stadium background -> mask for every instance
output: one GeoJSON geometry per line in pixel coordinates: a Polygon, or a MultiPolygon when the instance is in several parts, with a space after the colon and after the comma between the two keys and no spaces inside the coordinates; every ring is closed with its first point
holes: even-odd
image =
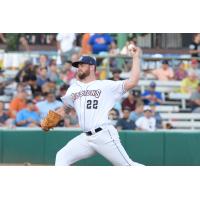
{"type": "MultiPolygon", "coordinates": [[[[128,78],[130,67],[130,57],[120,52],[125,48],[127,43],[133,41],[141,48],[143,53],[141,61],[141,80],[138,87],[134,91],[135,98],[140,98],[141,94],[149,87],[152,82],[156,83],[156,90],[162,93],[163,103],[160,105],[156,105],[156,110],[159,114],[162,120],[162,126],[156,127],[157,130],[153,132],[132,130],[127,132],[122,130],[120,134],[122,141],[130,156],[143,163],[149,165],[200,165],[199,136],[200,118],[198,113],[193,113],[193,108],[190,101],[191,93],[181,93],[181,80],[176,79],[165,81],[159,80],[147,72],[161,67],[163,61],[167,60],[169,65],[174,71],[178,69],[180,65],[184,66],[185,72],[189,69],[196,59],[197,63],[200,58],[191,56],[189,49],[193,39],[194,34],[168,33],[157,34],[137,33],[131,33],[127,34],[109,34],[116,43],[106,52],[101,52],[96,54],[98,62],[98,79],[112,78],[112,76],[118,69],[121,78],[128,78]],[[171,125],[168,130],[166,124],[171,125]]],[[[0,139],[0,162],[3,164],[25,164],[30,163],[38,165],[42,164],[49,165],[53,164],[56,151],[70,139],[80,132],[73,113],[71,118],[64,121],[56,131],[49,135],[44,135],[44,133],[35,127],[22,127],[16,124],[15,118],[9,116],[9,109],[10,103],[18,92],[22,87],[29,94],[26,98],[33,99],[35,105],[38,99],[42,101],[51,90],[59,97],[62,88],[65,88],[72,83],[66,78],[60,77],[66,71],[62,71],[64,65],[69,64],[72,59],[68,59],[62,62],[58,48],[57,33],[53,34],[27,34],[1,34],[0,55],[1,79],[0,83],[1,95],[0,100],[3,105],[3,109],[6,114],[8,113],[9,119],[1,122],[0,139]],[[48,68],[51,62],[55,62],[58,75],[61,80],[47,81],[46,87],[42,87],[42,93],[34,95],[30,93],[33,91],[28,87],[29,81],[26,76],[16,79],[16,77],[30,63],[38,69],[48,68]],[[46,64],[42,67],[42,58],[46,64]]],[[[73,54],[76,60],[83,51],[83,38],[84,34],[75,34],[75,38],[73,42],[73,54]]],[[[102,157],[97,157],[78,163],[81,165],[109,165],[102,157]]],[[[123,118],[122,106],[116,105],[116,108],[119,112],[119,117],[123,118]]],[[[89,53],[94,54],[90,48],[89,53]]],[[[198,64],[195,70],[199,70],[198,64]]],[[[128,95],[123,98],[126,99],[128,95]]]]}

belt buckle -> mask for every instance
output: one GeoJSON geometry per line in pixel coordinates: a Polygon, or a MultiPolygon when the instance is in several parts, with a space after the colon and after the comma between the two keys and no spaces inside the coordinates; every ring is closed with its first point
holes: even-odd
{"type": "Polygon", "coordinates": [[[100,126],[99,128],[93,129],[89,130],[91,131],[85,132],[87,136],[89,136],[93,135],[98,132],[102,130],[102,129],[100,126]],[[100,128],[101,130],[99,130],[100,128]],[[98,130],[97,131],[97,129],[98,129],[98,130]]]}
{"type": "Polygon", "coordinates": [[[95,131],[95,129],[92,129],[90,130],[92,134],[93,136],[96,132],[95,131]]]}
{"type": "Polygon", "coordinates": [[[95,129],[91,129],[90,131],[86,132],[85,132],[87,136],[90,136],[95,134],[96,133],[95,129]]]}

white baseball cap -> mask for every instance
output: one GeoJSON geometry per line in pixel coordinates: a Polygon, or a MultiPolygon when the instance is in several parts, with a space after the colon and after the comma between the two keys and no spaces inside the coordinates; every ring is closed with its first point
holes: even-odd
{"type": "Polygon", "coordinates": [[[152,111],[151,107],[149,106],[144,106],[144,112],[147,111],[152,111]]]}

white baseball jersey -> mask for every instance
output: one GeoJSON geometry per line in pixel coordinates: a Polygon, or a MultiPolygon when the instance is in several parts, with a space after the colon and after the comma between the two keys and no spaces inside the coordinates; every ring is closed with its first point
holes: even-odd
{"type": "Polygon", "coordinates": [[[101,125],[105,125],[110,124],[108,117],[108,113],[112,108],[117,100],[119,100],[125,92],[124,85],[124,81],[101,80],[96,80],[88,83],[84,83],[77,81],[73,84],[70,87],[67,91],[65,95],[61,98],[64,104],[71,107],[74,107],[77,113],[79,121],[80,126],[84,132],[100,127],[101,125]]]}
{"type": "Polygon", "coordinates": [[[124,87],[125,81],[97,80],[88,83],[84,83],[77,81],[72,85],[70,87],[62,98],[65,105],[75,108],[78,116],[80,125],[84,132],[77,136],[70,141],[61,149],[57,152],[56,156],[55,165],[58,166],[68,166],[80,160],[88,158],[98,153],[100,154],[108,160],[114,165],[121,166],[141,166],[141,164],[133,161],[128,155],[122,145],[120,141],[118,133],[116,129],[110,123],[108,119],[108,113],[114,105],[116,100],[119,100],[125,92],[124,87]],[[97,132],[94,132],[94,129],[100,127],[103,129],[97,132]],[[90,135],[86,134],[87,131],[90,131],[94,134],[90,135]]]}

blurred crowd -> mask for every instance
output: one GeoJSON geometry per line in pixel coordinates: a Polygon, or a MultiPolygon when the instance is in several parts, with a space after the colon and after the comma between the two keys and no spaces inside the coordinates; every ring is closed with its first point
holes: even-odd
{"type": "MultiPolygon", "coordinates": [[[[116,40],[109,34],[103,33],[99,33],[91,34],[87,33],[79,35],[72,33],[60,33],[55,36],[57,47],[57,59],[51,59],[46,55],[40,55],[37,66],[29,60],[25,62],[23,67],[19,70],[15,78],[7,81],[0,81],[0,95],[4,95],[6,86],[11,85],[12,100],[7,104],[1,100],[0,105],[0,127],[38,127],[41,121],[47,114],[49,110],[54,110],[62,105],[61,98],[66,92],[69,87],[76,79],[76,68],[72,67],[72,62],[77,61],[81,54],[110,55],[109,64],[109,68],[112,75],[109,79],[114,81],[123,80],[120,73],[130,71],[132,64],[130,58],[125,58],[123,65],[119,69],[115,55],[128,55],[128,45],[133,44],[137,45],[137,41],[133,38],[128,39],[125,45],[122,49],[118,49],[116,40]]],[[[156,84],[155,80],[166,81],[176,80],[181,82],[180,93],[191,95],[190,104],[192,112],[200,113],[200,67],[198,59],[200,54],[200,34],[195,34],[194,39],[189,47],[192,58],[188,65],[181,61],[176,68],[172,68],[169,64],[168,60],[163,60],[161,67],[151,70],[145,70],[142,76],[152,75],[154,78],[144,92],[134,90],[127,93],[120,102],[116,102],[115,106],[109,113],[109,121],[119,130],[139,130],[152,131],[164,128],[169,129],[174,128],[169,124],[163,124],[161,116],[156,110],[156,106],[165,103],[162,94],[156,90],[156,84]]],[[[78,120],[75,110],[73,108],[69,115],[59,123],[59,127],[79,127],[78,120]]],[[[27,39],[23,36],[19,36],[18,39],[24,45],[25,49],[29,50],[27,39]]],[[[106,59],[97,59],[98,66],[102,66],[106,59]]],[[[103,79],[101,72],[97,70],[97,79],[103,79]]],[[[4,35],[0,35],[1,40],[5,42],[7,41],[4,35]]],[[[4,70],[0,70],[0,80],[4,75],[4,70]]]]}

